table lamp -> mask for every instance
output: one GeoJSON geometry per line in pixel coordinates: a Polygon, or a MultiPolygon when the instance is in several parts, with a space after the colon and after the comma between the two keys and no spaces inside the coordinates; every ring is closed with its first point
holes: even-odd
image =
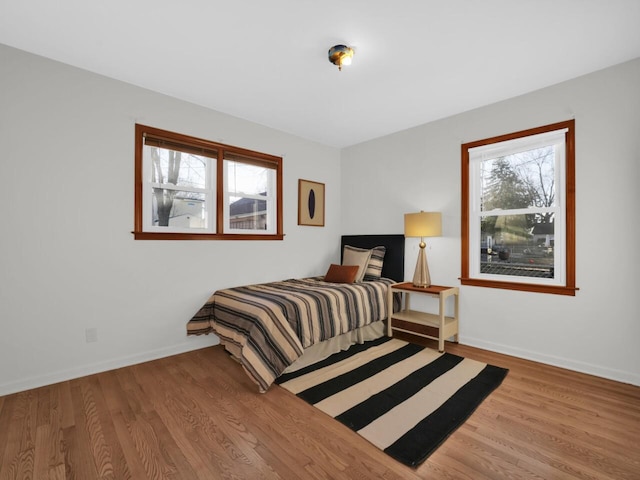
{"type": "Polygon", "coordinates": [[[404,215],[405,237],[420,237],[421,239],[417,263],[413,279],[413,286],[424,288],[431,286],[431,282],[428,267],[425,250],[426,245],[424,241],[424,237],[431,237],[440,236],[442,228],[441,223],[441,212],[426,212],[422,211],[418,213],[409,213],[404,215]]]}

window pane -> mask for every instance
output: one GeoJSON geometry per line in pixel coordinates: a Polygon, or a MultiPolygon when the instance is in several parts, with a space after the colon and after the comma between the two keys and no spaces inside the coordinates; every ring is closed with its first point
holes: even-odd
{"type": "Polygon", "coordinates": [[[225,210],[225,233],[272,233],[276,232],[275,201],[275,170],[262,163],[247,163],[226,159],[224,164],[226,177],[225,188],[226,197],[225,210]]]}
{"type": "MultiPolygon", "coordinates": [[[[535,223],[536,214],[510,215],[486,216],[481,220],[481,236],[480,273],[486,274],[528,277],[554,278],[554,223],[535,223]]],[[[550,214],[551,220],[554,214],[550,214]]]]}
{"type": "Polygon", "coordinates": [[[230,197],[229,215],[230,229],[249,230],[267,230],[267,201],[253,198],[246,198],[230,197]]]}
{"type": "Polygon", "coordinates": [[[149,146],[145,146],[145,156],[151,161],[151,177],[150,182],[158,184],[169,184],[184,187],[188,187],[204,189],[207,188],[207,162],[213,161],[210,158],[174,150],[164,148],[149,146]]]}
{"type": "Polygon", "coordinates": [[[207,208],[206,195],[203,193],[199,193],[160,188],[153,188],[152,203],[152,225],[162,227],[171,227],[200,229],[207,228],[207,208]]]}
{"type": "Polygon", "coordinates": [[[551,207],[556,205],[555,190],[555,146],[549,146],[481,161],[480,171],[481,179],[481,211],[488,211],[496,209],[516,209],[534,207],[551,207]]]}
{"type": "Polygon", "coordinates": [[[261,195],[263,196],[272,194],[268,191],[270,174],[275,170],[262,166],[247,164],[240,162],[225,160],[227,171],[227,189],[228,193],[251,195],[261,195]]]}

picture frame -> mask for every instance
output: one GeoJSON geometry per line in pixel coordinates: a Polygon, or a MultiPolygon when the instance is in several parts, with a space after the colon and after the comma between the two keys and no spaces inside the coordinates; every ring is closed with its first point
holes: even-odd
{"type": "Polygon", "coordinates": [[[298,184],[298,225],[323,227],[325,223],[325,184],[308,180],[299,179],[298,184]]]}

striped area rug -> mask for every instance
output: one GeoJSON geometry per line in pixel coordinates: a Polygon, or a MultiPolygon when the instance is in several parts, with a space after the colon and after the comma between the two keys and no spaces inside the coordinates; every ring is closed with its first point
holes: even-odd
{"type": "Polygon", "coordinates": [[[502,381],[507,373],[506,369],[427,348],[388,337],[383,337],[377,340],[358,345],[298,371],[283,375],[276,380],[278,384],[346,425],[392,457],[405,464],[414,467],[421,463],[457,428],[469,417],[478,406],[502,381]]]}

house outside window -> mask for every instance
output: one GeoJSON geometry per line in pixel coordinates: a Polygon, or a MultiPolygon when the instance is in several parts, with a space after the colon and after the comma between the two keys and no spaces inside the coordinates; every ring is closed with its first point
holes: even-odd
{"type": "Polygon", "coordinates": [[[136,160],[134,233],[135,239],[240,239],[279,240],[283,239],[282,224],[282,158],[136,124],[136,160]]]}
{"type": "Polygon", "coordinates": [[[462,284],[569,295],[575,295],[575,275],[574,120],[469,143],[462,145],[462,284]]]}

